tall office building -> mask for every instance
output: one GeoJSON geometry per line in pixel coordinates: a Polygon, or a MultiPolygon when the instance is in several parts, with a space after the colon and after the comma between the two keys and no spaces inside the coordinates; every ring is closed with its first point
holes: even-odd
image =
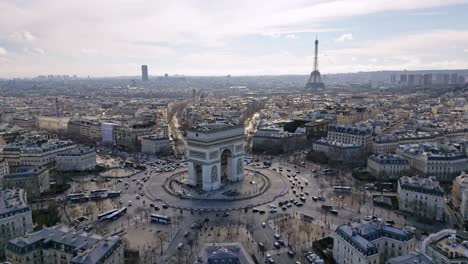
{"type": "Polygon", "coordinates": [[[142,81],[148,81],[148,67],[147,65],[143,65],[141,66],[142,74],[142,81]]]}

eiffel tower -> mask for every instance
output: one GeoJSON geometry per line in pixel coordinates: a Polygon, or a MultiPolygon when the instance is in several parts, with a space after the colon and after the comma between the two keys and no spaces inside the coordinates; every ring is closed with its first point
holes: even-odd
{"type": "Polygon", "coordinates": [[[306,90],[315,90],[324,89],[325,87],[324,83],[322,82],[320,73],[318,69],[318,40],[316,37],[315,44],[315,49],[314,66],[314,70],[312,71],[307,83],[305,87],[306,90]]]}

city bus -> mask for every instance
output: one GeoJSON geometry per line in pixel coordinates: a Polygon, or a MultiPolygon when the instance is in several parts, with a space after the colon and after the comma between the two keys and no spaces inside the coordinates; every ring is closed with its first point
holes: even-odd
{"type": "Polygon", "coordinates": [[[90,195],[94,196],[95,195],[100,195],[105,194],[109,191],[106,189],[98,189],[96,190],[90,191],[90,195]]]}
{"type": "Polygon", "coordinates": [[[103,213],[97,216],[99,217],[97,219],[100,221],[107,219],[108,216],[111,215],[117,211],[117,209],[114,209],[103,213]]]}
{"type": "Polygon", "coordinates": [[[104,219],[106,220],[114,220],[125,214],[127,211],[127,207],[124,207],[120,209],[109,215],[104,219]]]}
{"type": "Polygon", "coordinates": [[[334,186],[333,188],[335,192],[351,192],[351,187],[347,186],[334,186]]]}
{"type": "Polygon", "coordinates": [[[151,214],[150,218],[151,222],[161,223],[166,224],[170,224],[171,222],[171,221],[170,217],[162,215],[155,214],[151,214]]]}

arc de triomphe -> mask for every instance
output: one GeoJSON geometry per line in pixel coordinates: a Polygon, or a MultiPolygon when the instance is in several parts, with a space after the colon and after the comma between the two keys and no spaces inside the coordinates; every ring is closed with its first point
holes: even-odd
{"type": "Polygon", "coordinates": [[[204,190],[215,190],[220,188],[225,181],[238,181],[244,179],[244,170],[243,166],[244,156],[244,147],[245,139],[243,126],[224,126],[222,127],[204,127],[187,131],[187,142],[188,174],[189,172],[188,184],[200,187],[204,190]]]}

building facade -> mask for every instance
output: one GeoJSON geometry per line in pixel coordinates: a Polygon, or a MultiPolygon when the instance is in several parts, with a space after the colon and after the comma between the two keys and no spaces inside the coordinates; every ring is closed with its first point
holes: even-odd
{"type": "Polygon", "coordinates": [[[27,232],[31,232],[33,229],[32,210],[28,207],[26,193],[23,189],[7,189],[0,192],[0,258],[4,258],[4,247],[9,240],[23,235],[27,232]]]}
{"type": "Polygon", "coordinates": [[[410,177],[404,176],[399,179],[398,184],[398,191],[399,209],[430,220],[442,221],[444,219],[445,203],[445,195],[443,190],[436,179],[431,177],[427,178],[410,177]]]}
{"type": "Polygon", "coordinates": [[[170,141],[168,137],[164,136],[151,135],[149,136],[143,136],[141,140],[141,151],[146,154],[151,155],[167,155],[170,151],[170,141]]]}
{"type": "Polygon", "coordinates": [[[334,234],[333,258],[337,264],[380,264],[391,258],[405,255],[416,249],[416,240],[413,233],[410,231],[384,225],[380,223],[371,222],[367,223],[362,223],[354,222],[349,224],[338,226],[334,234]]]}
{"type": "Polygon", "coordinates": [[[375,154],[368,157],[367,164],[368,171],[374,176],[381,179],[390,180],[395,180],[404,175],[408,173],[410,169],[409,161],[401,156],[389,154],[383,155],[384,154],[376,155],[375,154]]]}
{"type": "Polygon", "coordinates": [[[57,154],[69,151],[77,148],[76,144],[70,141],[64,141],[50,140],[48,141],[41,141],[11,144],[4,147],[0,153],[0,158],[2,158],[12,167],[24,166],[47,167],[53,167],[55,164],[55,159],[57,154]]]}
{"type": "Polygon", "coordinates": [[[6,188],[15,189],[20,188],[25,190],[29,198],[38,198],[43,193],[49,190],[50,186],[49,171],[46,167],[18,167],[15,173],[10,173],[4,176],[3,181],[3,187],[6,188]]]}
{"type": "Polygon", "coordinates": [[[0,160],[0,190],[3,189],[3,177],[9,173],[9,167],[7,162],[2,160],[1,162],[0,160]]]}
{"type": "Polygon", "coordinates": [[[464,171],[460,176],[456,177],[453,182],[451,196],[451,202],[455,209],[458,209],[464,221],[468,221],[468,176],[464,171]]]}
{"type": "Polygon", "coordinates": [[[454,178],[464,171],[468,171],[468,158],[466,153],[454,148],[450,145],[433,143],[424,143],[422,144],[413,144],[401,145],[397,148],[396,153],[408,159],[411,169],[417,173],[424,176],[436,176],[437,180],[443,182],[452,182],[454,178]]]}
{"type": "Polygon", "coordinates": [[[44,229],[37,232],[28,234],[24,237],[18,237],[9,241],[5,248],[7,261],[14,263],[34,264],[59,263],[86,264],[124,264],[124,247],[121,238],[115,236],[109,237],[103,237],[89,234],[83,231],[77,231],[68,227],[60,225],[44,229]]]}
{"type": "Polygon", "coordinates": [[[95,168],[97,164],[96,161],[96,150],[89,148],[81,147],[76,149],[69,151],[57,154],[56,157],[56,169],[59,171],[78,171],[91,170],[95,168]]]}

